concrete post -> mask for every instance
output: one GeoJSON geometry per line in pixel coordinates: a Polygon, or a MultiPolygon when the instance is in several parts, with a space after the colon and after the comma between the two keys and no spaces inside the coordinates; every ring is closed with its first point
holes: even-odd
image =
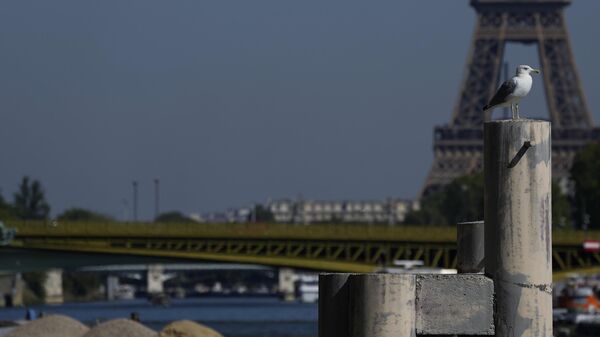
{"type": "Polygon", "coordinates": [[[354,274],[349,277],[350,293],[349,337],[416,337],[416,312],[415,308],[416,280],[415,275],[405,274],[354,274]]]}
{"type": "Polygon", "coordinates": [[[348,319],[349,307],[349,285],[348,278],[350,274],[323,274],[319,275],[319,303],[318,334],[319,337],[349,337],[348,329],[349,323],[348,319]]]}
{"type": "Polygon", "coordinates": [[[551,152],[550,123],[545,121],[525,120],[503,120],[484,123],[485,222],[485,274],[493,278],[496,297],[496,311],[495,315],[496,337],[552,337],[552,247],[551,224],[551,152]]]}
{"type": "Polygon", "coordinates": [[[484,269],[484,221],[476,221],[474,222],[465,222],[457,224],[457,269],[458,273],[483,273],[484,269]]]}

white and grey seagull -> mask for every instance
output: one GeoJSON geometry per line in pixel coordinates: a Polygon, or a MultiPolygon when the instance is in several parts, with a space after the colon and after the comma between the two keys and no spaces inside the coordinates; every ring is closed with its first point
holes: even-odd
{"type": "Polygon", "coordinates": [[[483,109],[484,112],[488,112],[498,107],[511,107],[512,115],[512,119],[519,119],[519,101],[530,92],[533,80],[530,73],[540,74],[540,71],[527,65],[521,65],[517,67],[516,76],[504,82],[497,91],[493,98],[490,101],[483,109]]]}

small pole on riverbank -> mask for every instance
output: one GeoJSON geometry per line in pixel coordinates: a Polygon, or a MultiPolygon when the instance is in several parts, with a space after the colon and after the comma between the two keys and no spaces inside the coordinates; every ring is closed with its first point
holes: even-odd
{"type": "Polygon", "coordinates": [[[484,269],[484,221],[475,221],[473,222],[463,222],[457,224],[457,271],[459,274],[468,273],[483,273],[484,269]]]}
{"type": "Polygon", "coordinates": [[[348,278],[350,274],[346,273],[319,274],[319,308],[318,331],[318,336],[345,337],[349,336],[348,329],[348,315],[349,289],[348,278]]]}
{"type": "Polygon", "coordinates": [[[485,223],[485,274],[493,279],[496,297],[495,327],[497,337],[529,337],[552,336],[552,246],[551,223],[551,150],[550,123],[546,121],[530,120],[498,120],[484,123],[485,223]]]}

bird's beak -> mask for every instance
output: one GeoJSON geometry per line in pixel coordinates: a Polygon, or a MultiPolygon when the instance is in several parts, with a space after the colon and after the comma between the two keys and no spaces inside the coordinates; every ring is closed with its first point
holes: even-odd
{"type": "Polygon", "coordinates": [[[538,74],[540,74],[542,72],[538,69],[532,69],[532,72],[538,74]]]}

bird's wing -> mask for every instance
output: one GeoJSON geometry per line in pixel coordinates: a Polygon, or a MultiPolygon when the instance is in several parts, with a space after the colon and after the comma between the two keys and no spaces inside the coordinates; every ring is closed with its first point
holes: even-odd
{"type": "Polygon", "coordinates": [[[492,107],[500,104],[505,103],[508,96],[513,93],[517,85],[515,77],[504,82],[490,101],[488,105],[490,107],[492,107]]]}

